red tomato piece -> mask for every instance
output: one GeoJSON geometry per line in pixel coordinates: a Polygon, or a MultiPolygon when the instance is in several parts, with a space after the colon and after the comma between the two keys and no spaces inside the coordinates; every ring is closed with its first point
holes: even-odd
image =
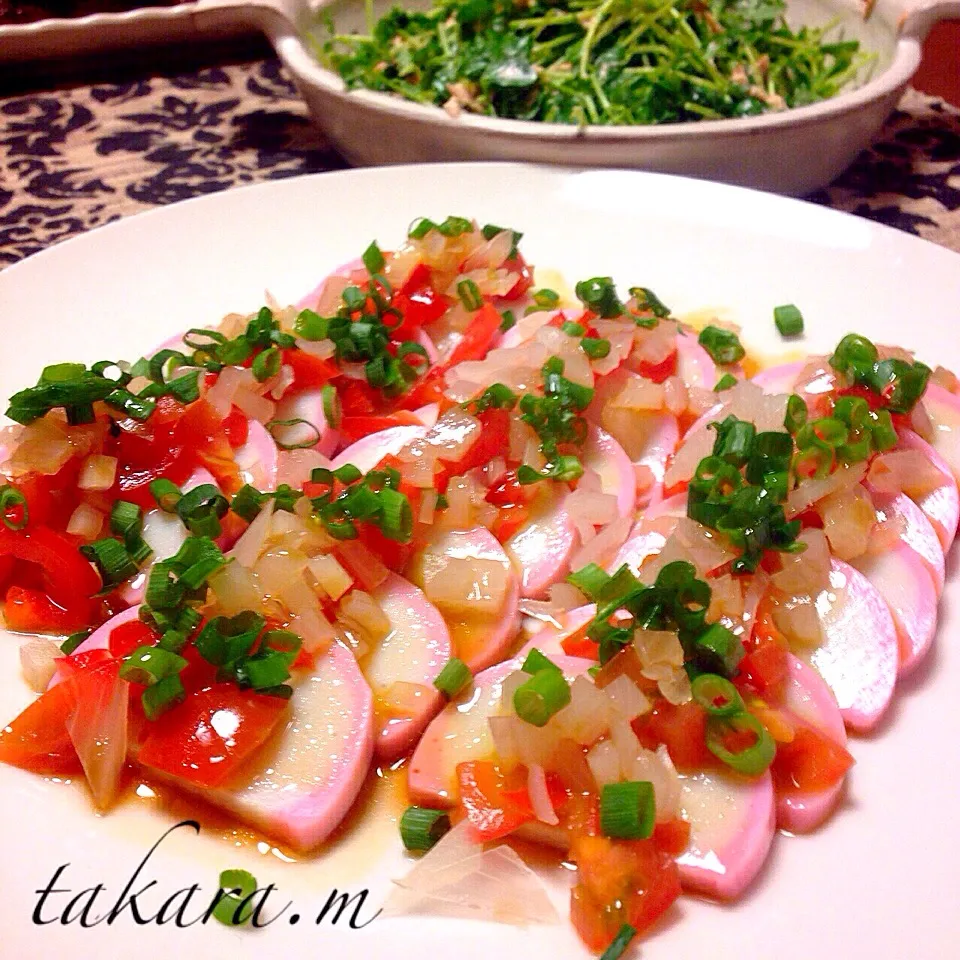
{"type": "Polygon", "coordinates": [[[234,406],[227,417],[223,422],[223,428],[230,446],[235,450],[241,447],[247,442],[249,431],[249,421],[246,415],[238,408],[234,406]]]}
{"type": "Polygon", "coordinates": [[[111,631],[108,642],[110,651],[113,656],[121,658],[127,656],[140,646],[154,646],[158,641],[160,636],[149,626],[138,618],[126,622],[116,627],[111,631]]]}
{"type": "Polygon", "coordinates": [[[452,301],[434,288],[431,268],[420,262],[414,269],[392,301],[392,305],[401,311],[403,321],[391,331],[391,339],[398,341],[413,339],[419,329],[443,316],[452,301]]]}
{"type": "MultiPolygon", "coordinates": [[[[72,539],[49,528],[31,525],[20,531],[12,531],[4,527],[0,529],[0,555],[33,564],[40,570],[43,590],[53,602],[81,626],[89,622],[92,612],[91,597],[99,591],[101,584],[99,575],[79,551],[72,539]]],[[[39,606],[35,612],[42,616],[44,612],[52,619],[58,618],[53,611],[41,611],[39,606]]]]}
{"type": "Polygon", "coordinates": [[[306,351],[297,349],[283,350],[283,364],[291,367],[293,374],[293,383],[288,391],[297,392],[322,386],[340,374],[340,370],[332,360],[320,358],[306,351]]]}
{"type": "Polygon", "coordinates": [[[4,619],[8,628],[18,632],[31,633],[36,632],[62,634],[70,633],[87,625],[89,617],[89,609],[84,607],[62,608],[54,603],[41,591],[14,585],[8,588],[5,599],[4,610],[4,619]]]}
{"type": "Polygon", "coordinates": [[[518,278],[515,284],[505,295],[504,299],[511,300],[519,299],[527,293],[533,284],[533,275],[522,254],[518,253],[516,256],[504,262],[503,267],[509,271],[517,273],[518,278]]]}
{"type": "Polygon", "coordinates": [[[491,486],[485,498],[487,502],[499,507],[520,505],[529,503],[536,496],[532,485],[521,485],[517,479],[515,470],[510,470],[498,482],[491,486]]]}
{"type": "Polygon", "coordinates": [[[678,354],[675,349],[658,363],[651,363],[641,360],[636,366],[636,370],[640,375],[657,383],[663,383],[667,378],[676,374],[678,359],[678,354]]]}
{"type": "Polygon", "coordinates": [[[657,823],[654,829],[652,840],[660,850],[673,856],[677,856],[684,852],[690,844],[691,826],[689,822],[678,817],[661,823],[657,823]]]}
{"type": "Polygon", "coordinates": [[[788,675],[787,649],[775,640],[767,640],[748,653],[739,664],[738,686],[745,685],[760,694],[776,700],[788,675]]]}
{"type": "Polygon", "coordinates": [[[460,799],[478,841],[487,842],[506,836],[524,823],[534,819],[526,786],[526,769],[519,766],[509,774],[502,773],[493,763],[486,761],[472,761],[457,765],[457,775],[460,791],[460,799]]]}
{"type": "Polygon", "coordinates": [[[351,442],[358,440],[372,433],[396,426],[405,425],[413,425],[422,426],[422,421],[411,412],[404,409],[391,414],[375,415],[343,416],[339,429],[345,440],[351,442]]]}
{"type": "Polygon", "coordinates": [[[63,676],[71,676],[95,666],[118,659],[111,650],[104,648],[96,648],[66,656],[57,660],[58,668],[63,676]]]}
{"type": "Polygon", "coordinates": [[[71,774],[80,772],[81,766],[66,727],[67,722],[77,702],[72,683],[63,682],[51,688],[41,695],[6,726],[0,729],[0,761],[21,768],[44,774],[71,774]]]}
{"type": "Polygon", "coordinates": [[[571,855],[577,864],[578,882],[571,892],[571,920],[586,946],[593,951],[602,951],[608,946],[624,924],[629,923],[641,934],[648,930],[681,894],[679,872],[671,854],[661,850],[652,840],[630,841],[615,841],[605,837],[578,837],[572,846],[571,855]]]}
{"type": "Polygon", "coordinates": [[[474,317],[463,337],[454,349],[444,365],[446,370],[466,360],[479,360],[485,357],[493,341],[497,337],[502,320],[500,313],[490,303],[485,303],[474,317]]]}
{"type": "Polygon", "coordinates": [[[679,770],[692,771],[714,766],[713,756],[706,746],[706,711],[694,701],[676,707],[664,699],[658,699],[649,715],[634,721],[634,729],[642,745],[653,750],[661,743],[665,744],[672,760],[679,770]]]}
{"type": "Polygon", "coordinates": [[[788,743],[778,743],[775,759],[771,769],[775,787],[779,794],[793,791],[817,791],[826,789],[839,782],[855,761],[846,749],[811,727],[800,725],[795,730],[793,740],[788,743]]]}
{"type": "Polygon", "coordinates": [[[499,542],[504,543],[508,540],[526,523],[530,516],[530,510],[524,505],[509,505],[500,508],[491,528],[491,533],[499,542]]]}
{"type": "Polygon", "coordinates": [[[345,418],[352,416],[364,416],[373,414],[377,408],[377,393],[364,381],[350,379],[338,384],[338,393],[343,412],[345,418]]]}
{"type": "Polygon", "coordinates": [[[287,700],[242,690],[232,684],[224,683],[191,693],[182,704],[164,714],[149,727],[138,756],[139,763],[202,787],[218,787],[229,779],[245,761],[259,749],[283,719],[287,711],[287,700]]]}

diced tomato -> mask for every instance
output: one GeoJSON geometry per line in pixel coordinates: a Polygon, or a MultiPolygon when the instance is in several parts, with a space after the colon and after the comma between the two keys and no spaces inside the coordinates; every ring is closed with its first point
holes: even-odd
{"type": "Polygon", "coordinates": [[[63,682],[49,689],[41,695],[5,727],[0,727],[0,762],[45,774],[72,774],[81,771],[80,763],[67,730],[66,724],[76,704],[75,692],[70,682],[63,682]]]}
{"type": "Polygon", "coordinates": [[[181,443],[185,452],[184,459],[204,466],[212,473],[221,487],[228,493],[240,488],[239,471],[234,459],[233,450],[227,436],[225,421],[210,404],[201,399],[187,407],[175,429],[177,441],[181,443]]]}
{"type": "MultiPolygon", "coordinates": [[[[70,622],[83,626],[87,624],[92,614],[91,597],[100,590],[100,578],[92,566],[83,556],[70,538],[46,527],[31,525],[18,532],[0,527],[0,556],[6,556],[35,565],[40,571],[43,589],[56,606],[65,612],[70,622]]],[[[32,603],[26,595],[15,595],[14,600],[25,605],[23,611],[24,617],[34,616],[60,621],[59,615],[54,611],[32,603]]],[[[72,630],[78,627],[17,627],[13,629],[72,630]]]]}
{"type": "Polygon", "coordinates": [[[485,501],[499,507],[520,505],[529,503],[536,496],[532,485],[521,485],[517,479],[515,469],[506,473],[498,482],[491,486],[485,497],[485,501]]]}
{"type": "Polygon", "coordinates": [[[813,728],[798,724],[791,742],[778,744],[777,751],[771,770],[776,790],[781,793],[788,793],[792,791],[817,791],[826,789],[839,782],[855,761],[846,749],[813,728]]]}
{"type": "Polygon", "coordinates": [[[499,542],[504,543],[512,537],[528,520],[530,516],[530,510],[524,505],[509,505],[500,508],[491,528],[491,533],[499,542]]]}
{"type": "Polygon", "coordinates": [[[660,850],[674,857],[678,856],[686,850],[690,842],[691,826],[688,821],[678,818],[655,824],[652,840],[660,850]]]}
{"type": "Polygon", "coordinates": [[[672,760],[678,769],[686,771],[698,770],[706,766],[713,766],[713,756],[706,746],[706,711],[694,701],[677,706],[659,698],[649,714],[634,721],[634,729],[642,745],[653,750],[661,743],[665,744],[672,760]]]}
{"type": "Polygon", "coordinates": [[[235,450],[241,447],[247,442],[249,431],[249,421],[246,415],[238,408],[234,406],[223,422],[222,426],[230,446],[235,450]]]}
{"type": "Polygon", "coordinates": [[[410,411],[401,410],[391,414],[346,416],[342,419],[339,430],[346,441],[353,442],[373,433],[395,426],[408,425],[422,426],[422,421],[410,411]]]}
{"type": "Polygon", "coordinates": [[[476,467],[482,466],[498,456],[505,454],[509,445],[510,416],[507,410],[490,408],[477,415],[482,427],[478,438],[461,459],[455,462],[444,461],[447,471],[447,476],[461,475],[476,467]]]}
{"type": "Polygon", "coordinates": [[[761,643],[740,661],[737,686],[745,685],[760,694],[777,700],[788,675],[788,653],[787,648],[774,640],[767,640],[761,643]]]}
{"type": "Polygon", "coordinates": [[[533,274],[522,255],[518,252],[517,255],[503,263],[503,267],[511,272],[515,272],[519,275],[516,282],[503,299],[515,300],[524,296],[533,285],[533,274]]]}
{"type": "Polygon", "coordinates": [[[391,331],[391,338],[396,341],[414,339],[418,330],[442,317],[451,303],[450,299],[437,291],[433,285],[432,270],[425,264],[419,262],[392,301],[392,305],[400,310],[404,320],[391,331]]]}
{"type": "Polygon", "coordinates": [[[103,663],[117,659],[116,655],[108,648],[98,648],[82,651],[60,658],[56,661],[61,675],[67,677],[78,673],[103,663]]]}
{"type": "Polygon", "coordinates": [[[367,416],[373,414],[377,408],[377,397],[375,391],[365,381],[351,379],[341,381],[337,387],[344,418],[355,416],[367,416]]]}
{"type": "Polygon", "coordinates": [[[4,610],[4,619],[8,628],[15,631],[29,633],[38,632],[64,634],[80,629],[87,625],[89,617],[89,607],[76,607],[65,609],[55,604],[41,591],[14,585],[8,588],[5,599],[4,610]]]}
{"type": "Polygon", "coordinates": [[[663,851],[652,840],[630,841],[615,841],[605,837],[581,837],[574,841],[571,854],[577,864],[578,882],[571,892],[571,921],[586,946],[593,951],[604,951],[625,923],[629,923],[641,934],[648,930],[679,896],[681,891],[678,868],[671,854],[663,851]]]}
{"type": "Polygon", "coordinates": [[[486,761],[473,761],[456,765],[460,794],[460,799],[473,830],[474,837],[479,841],[486,842],[498,839],[516,830],[521,825],[535,818],[527,792],[525,767],[518,767],[509,774],[502,773],[493,763],[486,761]]]}
{"type": "Polygon", "coordinates": [[[502,320],[500,313],[490,303],[485,303],[475,315],[468,328],[444,365],[446,369],[468,360],[479,360],[485,357],[493,341],[497,337],[502,320]]]}
{"type": "Polygon", "coordinates": [[[230,778],[246,760],[258,750],[286,715],[288,703],[283,699],[241,690],[233,684],[223,683],[188,694],[184,702],[166,713],[151,725],[138,755],[141,764],[201,787],[217,787],[230,778]]]}
{"type": "Polygon", "coordinates": [[[0,589],[4,588],[13,573],[16,561],[12,556],[0,556],[0,589]]]}
{"type": "Polygon", "coordinates": [[[402,543],[387,537],[373,524],[361,523],[358,530],[358,541],[366,546],[368,550],[386,566],[396,572],[403,570],[416,548],[413,542],[402,543]]]}
{"type": "Polygon", "coordinates": [[[196,691],[212,686],[216,683],[217,669],[214,665],[202,657],[194,644],[190,643],[179,652],[187,661],[187,666],[180,672],[180,678],[187,692],[196,691]]]}
{"type": "Polygon", "coordinates": [[[598,643],[589,639],[586,634],[586,625],[583,628],[572,633],[564,638],[561,642],[561,647],[566,655],[586,659],[594,660],[598,659],[599,651],[598,643]]]}
{"type": "Polygon", "coordinates": [[[657,363],[652,363],[642,360],[638,362],[635,369],[640,375],[657,383],[663,383],[667,378],[676,374],[679,353],[675,350],[657,363]]]}
{"type": "Polygon", "coordinates": [[[293,382],[288,392],[297,392],[322,386],[341,374],[333,360],[320,358],[306,351],[298,349],[283,350],[283,364],[291,367],[293,374],[293,382]]]}
{"type": "Polygon", "coordinates": [[[125,657],[141,646],[153,646],[158,642],[159,636],[150,626],[138,619],[132,619],[114,628],[111,632],[108,640],[110,652],[116,657],[125,657]]]}

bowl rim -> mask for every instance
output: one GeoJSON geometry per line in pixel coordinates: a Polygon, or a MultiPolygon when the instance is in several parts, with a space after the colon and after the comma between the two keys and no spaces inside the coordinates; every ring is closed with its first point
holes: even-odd
{"type": "Polygon", "coordinates": [[[399,121],[443,129],[447,132],[461,131],[513,140],[546,140],[561,143],[574,141],[595,143],[632,141],[679,142],[715,137],[753,137],[784,128],[803,127],[854,113],[902,90],[919,67],[921,56],[921,42],[917,36],[906,32],[896,36],[891,60],[885,69],[860,87],[816,103],[751,117],[651,125],[576,125],[500,118],[463,112],[451,117],[442,107],[417,103],[396,95],[368,90],[348,90],[338,74],[322,65],[314,56],[296,24],[285,16],[271,15],[271,11],[260,8],[263,17],[259,26],[266,32],[278,55],[299,84],[342,104],[362,108],[399,121]]]}

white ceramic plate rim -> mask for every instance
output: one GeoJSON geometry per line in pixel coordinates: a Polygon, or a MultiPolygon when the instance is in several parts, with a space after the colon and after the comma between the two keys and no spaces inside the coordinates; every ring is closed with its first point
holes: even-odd
{"type": "MultiPolygon", "coordinates": [[[[960,365],[950,322],[960,302],[960,256],[894,230],[797,201],[699,181],[625,171],[567,171],[503,164],[469,164],[362,170],[300,178],[223,193],[121,221],[51,249],[0,273],[0,298],[8,318],[0,384],[8,394],[31,380],[45,361],[135,354],[176,330],[215,321],[228,309],[255,310],[268,286],[281,301],[292,300],[375,236],[388,248],[416,215],[466,214],[525,230],[524,247],[534,262],[563,269],[570,280],[601,273],[650,286],[679,312],[710,306],[743,322],[746,341],[767,354],[783,347],[772,332],[771,306],[795,301],[807,316],[810,349],[825,349],[850,328],[916,348],[929,361],[960,365]]],[[[721,960],[748,957],[800,960],[812,955],[879,960],[951,956],[960,928],[953,901],[960,838],[956,826],[960,725],[955,705],[960,659],[949,643],[960,593],[953,561],[935,654],[905,687],[881,733],[852,746],[857,760],[847,805],[818,837],[778,840],[774,859],[742,903],[722,908],[690,899],[676,918],[642,947],[651,960],[705,955],[721,960]]],[[[469,922],[383,919],[360,931],[279,923],[254,935],[208,928],[139,928],[128,920],[89,929],[29,922],[37,891],[65,861],[74,891],[102,880],[116,894],[148,847],[173,820],[134,810],[96,818],[73,792],[23,772],[0,768],[0,828],[7,880],[0,918],[6,950],[29,957],[98,957],[123,950],[147,960],[178,950],[215,957],[285,956],[307,947],[334,957],[413,960],[427,948],[470,959],[547,955],[571,960],[585,955],[566,927],[518,929],[469,922]]],[[[293,867],[211,838],[174,837],[151,861],[151,874],[168,893],[197,881],[208,887],[218,869],[248,865],[263,882],[274,882],[299,904],[321,902],[330,887],[371,887],[371,898],[382,896],[401,863],[393,825],[382,821],[380,864],[348,863],[336,855],[293,867]]],[[[4,636],[0,645],[0,711],[8,715],[31,698],[17,675],[15,642],[4,636]]]]}

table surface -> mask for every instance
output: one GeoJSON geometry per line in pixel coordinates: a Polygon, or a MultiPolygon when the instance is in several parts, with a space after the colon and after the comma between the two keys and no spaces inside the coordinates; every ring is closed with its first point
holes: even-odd
{"type": "MultiPolygon", "coordinates": [[[[345,163],[309,120],[306,108],[277,60],[269,59],[149,77],[120,83],[103,83],[0,98],[0,269],[72,235],[155,206],[240,185],[345,167],[345,163]]],[[[889,224],[960,252],[960,110],[910,89],[875,145],[828,188],[809,197],[815,202],[889,224]]]]}

